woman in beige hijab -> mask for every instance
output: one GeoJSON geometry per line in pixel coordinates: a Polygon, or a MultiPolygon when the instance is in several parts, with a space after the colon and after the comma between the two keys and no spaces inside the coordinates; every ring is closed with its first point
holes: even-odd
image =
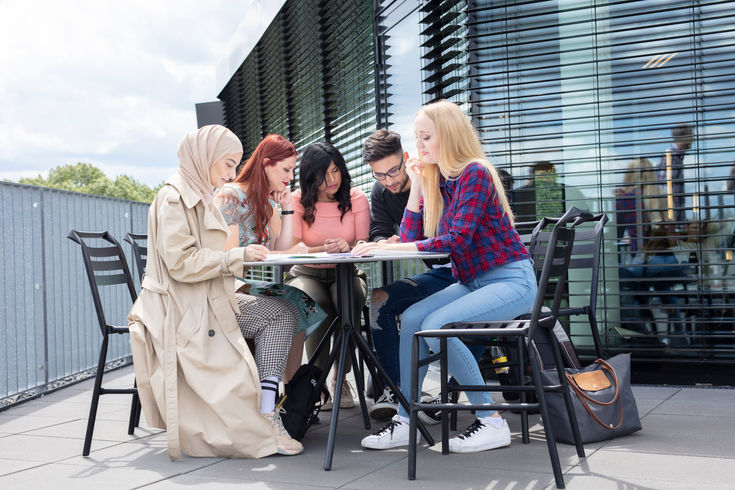
{"type": "Polygon", "coordinates": [[[263,260],[268,250],[259,244],[222,251],[230,230],[213,200],[214,191],[235,177],[235,170],[244,150],[236,135],[223,126],[209,125],[188,133],[178,145],[179,168],[158,193],[151,206],[148,217],[148,259],[141,293],[129,316],[134,365],[140,397],[146,419],[152,426],[167,429],[169,457],[177,459],[181,450],[192,456],[221,457],[260,457],[275,453],[291,455],[302,452],[302,445],[288,436],[274,407],[274,396],[264,397],[261,386],[277,385],[284,368],[294,330],[298,324],[298,312],[292,304],[280,298],[255,297],[236,293],[236,277],[243,277],[243,262],[263,260]],[[244,337],[255,339],[255,359],[245,343],[244,337]]]}

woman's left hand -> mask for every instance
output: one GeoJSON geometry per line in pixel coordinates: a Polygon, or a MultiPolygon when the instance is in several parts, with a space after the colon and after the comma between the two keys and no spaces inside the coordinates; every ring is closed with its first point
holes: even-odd
{"type": "Polygon", "coordinates": [[[283,191],[273,191],[270,193],[270,197],[279,204],[279,205],[283,211],[290,211],[292,207],[292,201],[291,192],[288,188],[283,191]]]}
{"type": "Polygon", "coordinates": [[[362,242],[364,243],[359,243],[353,248],[351,252],[353,255],[360,256],[369,255],[374,250],[379,249],[383,249],[388,248],[385,246],[390,244],[383,242],[362,242]]]}
{"type": "Polygon", "coordinates": [[[325,252],[330,253],[344,253],[350,251],[350,247],[346,240],[342,238],[333,238],[335,239],[327,238],[324,243],[325,252]]]}

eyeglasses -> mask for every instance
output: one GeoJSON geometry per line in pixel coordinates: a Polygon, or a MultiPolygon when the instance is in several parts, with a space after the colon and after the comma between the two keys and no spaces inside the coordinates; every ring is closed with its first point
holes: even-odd
{"type": "Polygon", "coordinates": [[[401,168],[404,162],[403,156],[402,154],[400,164],[397,166],[392,168],[385,173],[375,172],[372,173],[374,178],[377,180],[382,181],[389,177],[394,178],[400,175],[401,168]]]}

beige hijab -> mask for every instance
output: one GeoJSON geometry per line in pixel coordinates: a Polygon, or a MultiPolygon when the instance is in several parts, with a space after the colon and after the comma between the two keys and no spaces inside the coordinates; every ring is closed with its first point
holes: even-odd
{"type": "Polygon", "coordinates": [[[212,201],[215,189],[210,180],[210,167],[227,154],[243,153],[243,148],[241,142],[233,132],[221,125],[207,125],[186,134],[179,144],[177,155],[180,161],[179,170],[189,185],[202,199],[206,207],[212,201]]]}

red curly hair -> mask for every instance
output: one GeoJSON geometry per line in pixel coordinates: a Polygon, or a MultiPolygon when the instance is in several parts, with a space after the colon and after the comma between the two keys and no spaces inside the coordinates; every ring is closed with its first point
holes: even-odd
{"type": "Polygon", "coordinates": [[[256,235],[260,244],[265,241],[268,224],[273,212],[273,207],[268,203],[269,191],[269,183],[265,171],[265,167],[274,165],[278,162],[297,154],[294,144],[282,136],[275,134],[270,134],[260,142],[253,153],[244,165],[234,182],[239,184],[248,183],[248,189],[247,200],[254,218],[256,235]]]}

